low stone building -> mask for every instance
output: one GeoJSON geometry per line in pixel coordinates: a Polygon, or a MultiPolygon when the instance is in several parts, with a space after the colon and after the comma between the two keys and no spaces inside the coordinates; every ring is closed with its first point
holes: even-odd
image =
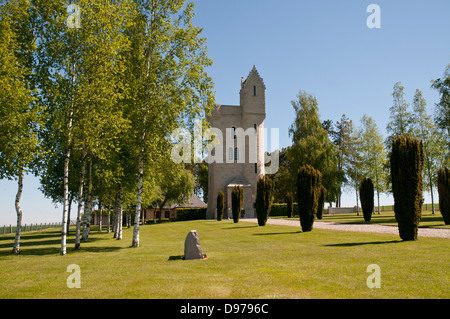
{"type": "Polygon", "coordinates": [[[187,203],[181,204],[176,203],[169,205],[166,204],[160,211],[159,207],[155,208],[151,208],[143,209],[143,216],[141,212],[141,223],[143,218],[144,222],[149,219],[159,219],[161,213],[161,218],[177,219],[177,209],[186,208],[206,208],[207,206],[199,197],[194,194],[187,203]]]}
{"type": "MultiPolygon", "coordinates": [[[[161,211],[159,207],[155,208],[141,208],[140,224],[141,224],[150,219],[159,219],[160,215],[161,218],[176,219],[177,217],[177,209],[188,208],[206,208],[207,206],[199,197],[194,194],[191,197],[188,202],[180,204],[176,203],[169,205],[166,204],[161,211]]],[[[93,215],[93,225],[99,225],[100,217],[97,210],[93,215]]],[[[105,211],[102,217],[102,225],[107,225],[108,217],[105,211]]],[[[124,208],[123,215],[123,224],[126,224],[127,213],[126,208],[124,208]]],[[[130,212],[135,210],[135,207],[133,207],[128,211],[130,212]]],[[[112,218],[112,212],[109,217],[112,218]]],[[[133,221],[131,219],[131,224],[133,221]]]]}

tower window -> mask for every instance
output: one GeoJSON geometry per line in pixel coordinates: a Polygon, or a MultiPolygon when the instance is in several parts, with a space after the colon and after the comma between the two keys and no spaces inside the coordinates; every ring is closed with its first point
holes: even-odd
{"type": "Polygon", "coordinates": [[[256,175],[257,173],[257,163],[254,163],[254,169],[256,175]]]}
{"type": "Polygon", "coordinates": [[[256,86],[253,87],[253,93],[255,97],[256,95],[256,86]]]}
{"type": "Polygon", "coordinates": [[[236,128],[234,127],[232,127],[231,130],[231,137],[232,139],[236,139],[236,133],[235,132],[236,128]]]}
{"type": "Polygon", "coordinates": [[[234,154],[235,160],[239,160],[239,150],[236,146],[234,154]]]}
{"type": "Polygon", "coordinates": [[[254,124],[254,132],[257,133],[257,124],[254,124]]]}

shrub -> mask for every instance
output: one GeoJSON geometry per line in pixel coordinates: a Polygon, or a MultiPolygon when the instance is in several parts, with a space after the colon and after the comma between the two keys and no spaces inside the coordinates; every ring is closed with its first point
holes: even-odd
{"type": "Polygon", "coordinates": [[[317,170],[313,167],[309,165],[305,165],[299,169],[297,183],[297,190],[299,207],[300,223],[303,231],[310,231],[312,230],[316,212],[317,212],[318,204],[320,193],[320,189],[322,178],[322,174],[317,170]]]}
{"type": "Polygon", "coordinates": [[[242,207],[243,199],[243,188],[238,186],[235,186],[232,191],[231,198],[232,196],[232,211],[233,219],[234,223],[238,223],[242,207]]]}
{"type": "Polygon", "coordinates": [[[176,220],[179,221],[197,220],[202,219],[206,219],[206,208],[178,208],[177,211],[177,216],[176,220]]]}
{"type": "Polygon", "coordinates": [[[289,218],[293,217],[294,213],[294,207],[293,196],[292,192],[288,192],[286,195],[286,201],[287,213],[287,217],[289,218]]]}
{"type": "Polygon", "coordinates": [[[421,212],[423,200],[422,191],[422,178],[423,154],[422,143],[416,139],[408,136],[398,136],[393,138],[390,162],[391,170],[392,188],[394,200],[394,209],[395,217],[398,223],[400,237],[404,240],[417,240],[417,231],[421,216],[421,212]]]}
{"type": "Polygon", "coordinates": [[[223,217],[224,207],[224,193],[221,191],[218,192],[217,201],[217,220],[220,221],[221,221],[223,217]]]}
{"type": "Polygon", "coordinates": [[[364,220],[367,222],[370,222],[372,214],[374,207],[374,188],[372,180],[370,178],[364,177],[364,178],[361,182],[359,187],[361,206],[362,207],[364,220]]]}
{"type": "Polygon", "coordinates": [[[274,188],[274,183],[272,179],[266,176],[262,176],[264,177],[259,178],[257,182],[256,207],[256,212],[259,226],[265,226],[266,223],[271,210],[272,203],[272,199],[274,188]]]}
{"type": "Polygon", "coordinates": [[[322,219],[323,214],[323,210],[327,193],[327,190],[322,184],[320,188],[320,193],[318,201],[318,205],[317,214],[316,212],[317,219],[322,219]]]}
{"type": "MultiPolygon", "coordinates": [[[[270,216],[287,216],[287,204],[285,203],[273,203],[271,209],[270,216]]],[[[255,205],[256,207],[256,202],[255,205]]]]}
{"type": "Polygon", "coordinates": [[[446,167],[439,169],[438,174],[438,182],[439,204],[439,208],[441,212],[443,218],[446,225],[450,225],[450,169],[446,167]]]}
{"type": "Polygon", "coordinates": [[[149,224],[164,223],[171,222],[172,220],[173,219],[167,218],[161,218],[159,221],[159,219],[155,221],[152,217],[151,219],[149,219],[145,220],[145,224],[149,224]]]}

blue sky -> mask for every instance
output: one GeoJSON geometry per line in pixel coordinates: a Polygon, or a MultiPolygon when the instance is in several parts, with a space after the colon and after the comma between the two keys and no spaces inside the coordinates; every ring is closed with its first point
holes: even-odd
{"type": "MultiPolygon", "coordinates": [[[[215,83],[216,101],[220,104],[239,104],[240,79],[247,76],[254,64],[266,83],[266,113],[265,128],[279,128],[280,148],[291,144],[288,129],[295,117],[290,101],[295,98],[299,90],[303,90],[317,97],[322,121],[329,118],[335,122],[345,113],[358,127],[360,118],[365,114],[373,117],[383,135],[389,118],[389,108],[392,104],[392,88],[399,80],[405,88],[405,99],[411,103],[416,88],[421,90],[428,104],[428,112],[432,112],[439,97],[437,92],[430,88],[430,81],[441,76],[450,61],[450,0],[384,1],[343,0],[339,1],[259,0],[196,0],[194,24],[204,28],[202,35],[208,39],[209,56],[215,61],[209,72],[215,83]],[[381,8],[381,29],[369,29],[365,21],[371,13],[366,12],[367,5],[375,3],[381,8]]],[[[22,202],[24,223],[60,221],[62,214],[62,207],[55,208],[50,200],[44,199],[38,190],[39,184],[36,179],[26,176],[24,184],[24,192],[22,202]]],[[[16,182],[0,181],[0,225],[15,223],[14,199],[16,190],[16,182]]],[[[354,206],[355,202],[353,192],[343,196],[343,206],[354,206]]],[[[393,200],[388,196],[382,196],[382,204],[392,204],[393,200]]],[[[430,202],[428,195],[425,202],[430,202]]]]}

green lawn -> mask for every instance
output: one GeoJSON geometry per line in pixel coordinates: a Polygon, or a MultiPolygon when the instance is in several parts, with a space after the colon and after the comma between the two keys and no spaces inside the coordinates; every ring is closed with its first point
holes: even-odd
{"type": "Polygon", "coordinates": [[[395,235],[331,231],[317,229],[304,234],[299,227],[269,225],[262,227],[246,222],[235,224],[231,221],[203,221],[178,222],[141,226],[141,248],[131,248],[132,229],[124,229],[123,240],[117,241],[109,234],[92,231],[88,243],[83,243],[80,251],[73,251],[74,236],[72,231],[68,243],[69,247],[67,256],[59,256],[60,229],[48,229],[44,231],[24,233],[22,237],[21,254],[17,256],[11,255],[13,235],[0,235],[0,298],[450,298],[450,239],[421,238],[414,242],[403,242],[395,235]],[[184,261],[178,257],[183,254],[184,240],[188,232],[193,229],[198,231],[203,251],[209,257],[204,260],[184,261]],[[368,276],[367,267],[372,264],[378,264],[381,270],[381,288],[368,289],[366,282],[368,276]],[[69,275],[66,271],[69,264],[78,264],[81,270],[81,288],[68,288],[66,282],[69,275]]]}

